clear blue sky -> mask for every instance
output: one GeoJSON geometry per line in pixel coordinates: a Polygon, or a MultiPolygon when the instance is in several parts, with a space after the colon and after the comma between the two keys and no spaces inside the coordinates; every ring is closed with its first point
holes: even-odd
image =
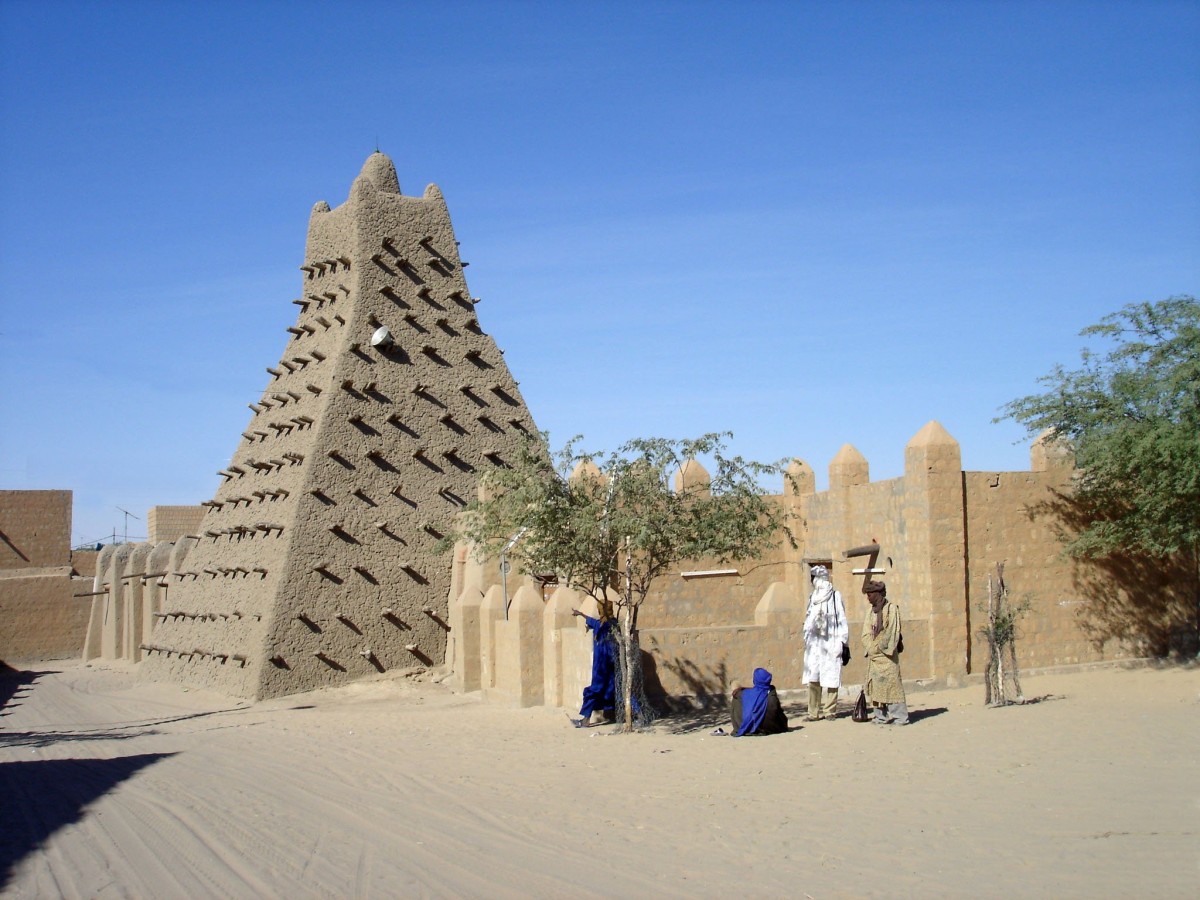
{"type": "Polygon", "coordinates": [[[733,430],[735,451],[753,459],[804,458],[824,478],[838,447],[851,442],[869,459],[873,479],[900,475],[905,442],[932,418],[960,440],[966,469],[1027,469],[1029,448],[1017,426],[990,422],[1004,402],[1037,389],[1036,377],[1079,356],[1079,330],[1126,303],[1200,291],[1200,3],[1130,2],[324,2],[0,2],[0,487],[73,489],[75,542],[98,538],[155,504],[192,504],[211,497],[295,316],[307,216],[315,200],[341,203],[364,160],[377,146],[394,159],[406,194],[436,181],[447,196],[483,325],[501,345],[537,421],[557,443],[579,432],[597,449],[631,438],[733,430]]]}

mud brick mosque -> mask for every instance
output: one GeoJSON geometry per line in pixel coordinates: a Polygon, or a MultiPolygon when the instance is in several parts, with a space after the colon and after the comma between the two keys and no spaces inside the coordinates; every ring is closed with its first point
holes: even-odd
{"type": "MultiPolygon", "coordinates": [[[[290,339],[280,360],[272,361],[214,495],[198,507],[155,507],[147,543],[110,545],[78,563],[48,545],[69,536],[69,492],[0,492],[0,615],[17,624],[0,644],[0,659],[32,658],[69,643],[84,660],[120,659],[136,662],[144,678],[204,687],[245,698],[268,698],[399,670],[446,665],[459,687],[511,705],[575,705],[590,674],[590,640],[570,611],[589,602],[565,587],[554,589],[457,548],[449,555],[438,546],[485,468],[502,465],[537,428],[499,347],[481,326],[444,198],[433,184],[420,197],[403,195],[392,160],[378,152],[369,157],[340,207],[318,202],[311,211],[290,339]],[[33,494],[49,494],[43,517],[30,513],[33,494]],[[41,567],[21,548],[37,545],[41,567]]],[[[812,564],[824,563],[846,599],[854,650],[866,606],[859,589],[865,577],[882,578],[905,615],[905,680],[956,684],[984,670],[986,646],[978,637],[989,581],[1000,561],[1013,596],[1031,601],[1018,647],[1025,669],[1145,656],[1161,652],[1172,628],[1191,621],[1186,585],[1165,570],[1136,570],[1136,579],[1122,580],[1121,569],[1063,558],[1053,521],[1034,512],[1057,492],[1069,492],[1074,460],[1053,442],[1035,442],[1028,472],[965,472],[958,444],[935,420],[917,429],[906,445],[904,475],[872,483],[867,459],[847,444],[829,464],[829,490],[817,492],[812,467],[797,458],[788,472],[795,487],[775,499],[795,512],[797,548],[785,544],[762,559],[724,565],[695,559],[659,582],[639,614],[648,692],[669,702],[703,702],[723,696],[728,684],[765,665],[783,690],[801,687],[802,626],[812,564]],[[1138,619],[1138,591],[1164,596],[1154,623],[1138,619]]],[[[863,661],[856,649],[844,683],[861,681],[863,661]]],[[[675,482],[708,479],[694,463],[675,482]]]]}

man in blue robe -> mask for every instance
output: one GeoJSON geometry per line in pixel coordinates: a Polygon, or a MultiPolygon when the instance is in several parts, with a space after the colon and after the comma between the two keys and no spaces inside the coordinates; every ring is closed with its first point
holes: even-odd
{"type": "Polygon", "coordinates": [[[590,684],[584,688],[580,719],[572,720],[577,728],[588,727],[593,711],[615,711],[617,680],[617,650],[615,638],[612,632],[613,620],[606,610],[602,608],[598,619],[590,617],[577,609],[572,609],[572,614],[583,618],[586,626],[593,634],[592,680],[590,684]]]}

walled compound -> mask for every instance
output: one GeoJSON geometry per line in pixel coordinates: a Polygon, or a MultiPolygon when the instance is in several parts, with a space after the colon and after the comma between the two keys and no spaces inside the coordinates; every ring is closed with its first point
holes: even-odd
{"type": "MultiPolygon", "coordinates": [[[[590,670],[590,639],[569,611],[588,602],[572,592],[505,571],[498,559],[475,560],[463,545],[446,557],[437,547],[457,511],[476,490],[476,472],[504,461],[536,428],[496,344],[481,330],[442,194],[432,185],[419,197],[403,196],[391,160],[377,152],[368,159],[341,207],[317,203],[310,217],[297,319],[230,462],[198,525],[156,543],[105,547],[100,556],[84,657],[138,660],[147,677],[198,685],[246,697],[276,696],[401,668],[447,664],[459,686],[514,705],[574,705],[590,670]]],[[[1074,461],[1052,441],[1035,443],[1029,472],[964,472],[958,444],[937,422],[930,422],[907,443],[903,477],[872,483],[867,461],[849,444],[829,464],[829,490],[817,492],[812,468],[797,459],[788,473],[795,490],[775,498],[794,512],[797,547],[783,545],[763,559],[724,565],[696,559],[656,586],[639,616],[648,694],[665,702],[719,699],[730,683],[765,665],[782,688],[800,687],[801,637],[811,564],[822,562],[847,600],[853,649],[863,620],[862,581],[882,578],[905,614],[904,674],[907,680],[957,682],[983,668],[977,636],[989,579],[1002,561],[1013,596],[1030,601],[1020,649],[1023,665],[1039,667],[1163,653],[1177,629],[1191,628],[1190,577],[1129,561],[1125,567],[1066,560],[1055,533],[1065,522],[1042,508],[1068,493],[1074,461]]],[[[844,682],[861,680],[863,664],[856,651],[844,682]]],[[[185,522],[187,511],[166,507],[163,521],[185,522]]],[[[694,462],[676,480],[708,478],[694,462]]]]}
{"type": "MultiPolygon", "coordinates": [[[[867,578],[883,580],[904,617],[903,676],[909,681],[958,684],[986,667],[987,646],[978,636],[998,562],[1013,598],[1031,605],[1020,626],[1019,659],[1024,667],[1048,667],[1167,653],[1179,635],[1194,635],[1195,573],[1121,560],[1115,565],[1065,559],[1055,533],[1063,521],[1044,506],[1056,496],[1069,494],[1074,459],[1061,446],[1045,438],[1033,444],[1029,472],[963,472],[959,444],[935,421],[917,431],[905,448],[905,472],[898,478],[871,483],[868,461],[850,444],[843,447],[829,465],[829,490],[816,492],[813,469],[799,459],[792,462],[788,479],[795,489],[775,498],[794,510],[795,549],[785,543],[763,559],[724,565],[708,560],[691,561],[656,585],[638,615],[647,694],[661,704],[721,702],[731,680],[746,682],[757,665],[770,669],[781,689],[802,686],[802,635],[812,565],[823,563],[846,601],[853,657],[844,674],[844,686],[860,684],[865,673],[859,636],[867,606],[860,589],[867,578]]],[[[494,560],[485,567],[460,546],[455,557],[455,590],[451,604],[452,639],[448,660],[464,690],[480,690],[509,705],[576,705],[590,676],[590,643],[570,609],[594,609],[590,599],[560,587],[542,602],[547,588],[533,581],[502,583],[494,560]]],[[[694,462],[675,480],[708,478],[694,462]]]]}

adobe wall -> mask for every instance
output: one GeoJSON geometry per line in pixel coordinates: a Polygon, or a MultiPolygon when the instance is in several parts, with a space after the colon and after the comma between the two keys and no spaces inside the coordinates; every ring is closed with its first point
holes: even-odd
{"type": "Polygon", "coordinates": [[[0,490],[0,659],[8,663],[77,657],[86,631],[89,604],[74,597],[76,591],[85,590],[91,579],[74,579],[70,546],[72,492],[59,490],[0,490]]]}
{"type": "Polygon", "coordinates": [[[0,570],[70,566],[70,545],[72,492],[59,490],[0,490],[0,570]]]}
{"type": "Polygon", "coordinates": [[[87,601],[86,631],[82,639],[82,661],[87,662],[97,659],[140,661],[158,646],[153,639],[159,620],[181,613],[172,606],[172,585],[192,578],[184,568],[188,552],[196,543],[195,539],[181,538],[176,542],[107,545],[98,554],[96,575],[91,579],[77,579],[78,583],[87,586],[90,590],[76,592],[76,598],[87,601]]]}
{"type": "Polygon", "coordinates": [[[746,563],[720,563],[712,559],[684,561],[669,575],[658,580],[639,612],[639,625],[642,629],[708,627],[715,622],[753,622],[755,610],[765,591],[774,582],[796,583],[797,579],[790,577],[803,571],[802,560],[785,544],[757,560],[746,563]]]}
{"type": "Polygon", "coordinates": [[[78,591],[84,591],[91,585],[91,579],[72,577],[69,566],[0,573],[0,661],[11,664],[43,660],[77,659],[86,633],[90,604],[73,596],[78,591]]]}
{"type": "Polygon", "coordinates": [[[186,535],[197,533],[207,510],[205,506],[194,505],[192,506],[154,506],[147,513],[148,542],[154,544],[162,542],[173,542],[186,535]]]}
{"type": "Polygon", "coordinates": [[[100,550],[70,550],[70,564],[75,573],[80,576],[91,577],[95,575],[97,561],[100,550]]]}
{"type": "MultiPolygon", "coordinates": [[[[807,536],[800,553],[804,558],[827,566],[834,586],[842,593],[850,623],[852,644],[856,642],[868,607],[861,589],[865,576],[852,574],[853,569],[871,566],[884,570],[869,576],[887,583],[889,599],[900,606],[904,619],[920,619],[928,615],[929,605],[914,589],[913,560],[899,550],[903,545],[906,526],[904,515],[904,483],[901,478],[867,483],[864,459],[861,481],[802,498],[803,515],[807,523],[807,536]],[[865,557],[845,558],[844,550],[877,542],[882,549],[876,560],[865,557]]],[[[803,594],[806,598],[811,588],[806,572],[803,594]]]]}
{"type": "Polygon", "coordinates": [[[1070,457],[1040,441],[1032,447],[1030,472],[964,472],[970,625],[972,671],[984,671],[989,649],[977,631],[986,625],[989,580],[997,581],[996,563],[1004,563],[1003,575],[1011,604],[1029,603],[1030,607],[1018,622],[1018,663],[1024,667],[1043,667],[1165,654],[1180,649],[1179,633],[1195,633],[1195,575],[1182,565],[1131,557],[1115,560],[1081,560],[1068,558],[1056,536],[1065,523],[1058,509],[1070,509],[1055,498],[1068,497],[1073,470],[1070,457]]]}
{"type": "Polygon", "coordinates": [[[1060,487],[1063,483],[1051,473],[1027,472],[964,472],[963,477],[967,499],[967,552],[969,577],[971,658],[973,671],[983,671],[989,654],[986,641],[977,634],[985,626],[989,577],[995,585],[997,563],[1004,563],[1004,576],[1013,604],[1028,600],[1033,605],[1020,625],[1018,662],[1027,665],[1045,666],[1083,662],[1103,657],[1078,626],[1078,612],[1087,601],[1075,590],[1075,566],[1064,560],[1051,523],[1033,517],[1032,509],[1047,498],[1047,487],[1060,487]]]}

